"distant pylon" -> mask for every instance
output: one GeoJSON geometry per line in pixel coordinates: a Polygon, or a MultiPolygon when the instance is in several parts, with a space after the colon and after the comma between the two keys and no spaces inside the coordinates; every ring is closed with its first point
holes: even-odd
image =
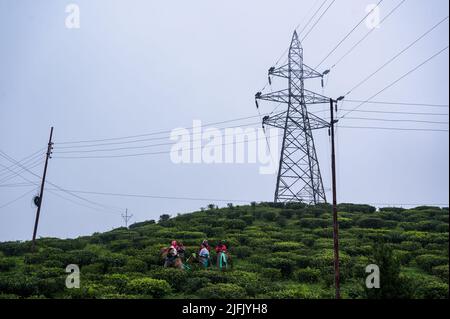
{"type": "Polygon", "coordinates": [[[125,214],[122,214],[122,218],[123,218],[125,223],[125,227],[129,228],[128,227],[128,223],[131,219],[133,216],[133,214],[129,215],[128,214],[128,210],[127,208],[125,214]]]}
{"type": "Polygon", "coordinates": [[[269,79],[271,83],[271,76],[284,78],[288,80],[288,88],[283,90],[265,94],[259,92],[255,95],[258,108],[258,100],[263,100],[287,104],[287,109],[273,115],[264,117],[263,124],[284,130],[275,195],[275,202],[303,202],[309,204],[317,204],[326,201],[322,179],[313,137],[312,130],[330,127],[328,122],[308,112],[307,105],[329,103],[330,98],[321,95],[304,89],[304,79],[323,78],[322,74],[303,64],[303,50],[296,31],[294,33],[289,51],[288,63],[278,68],[273,67],[269,69],[269,79]]]}

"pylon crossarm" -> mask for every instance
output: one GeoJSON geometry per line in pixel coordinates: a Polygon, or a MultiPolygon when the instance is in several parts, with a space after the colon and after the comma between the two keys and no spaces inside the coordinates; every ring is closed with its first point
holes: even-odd
{"type": "Polygon", "coordinates": [[[321,78],[324,76],[323,75],[310,67],[304,64],[303,65],[303,69],[302,69],[298,66],[294,65],[292,66],[291,64],[291,69],[289,69],[289,63],[284,65],[277,68],[274,67],[270,68],[268,73],[269,77],[278,77],[282,78],[289,79],[289,70],[293,73],[292,74],[299,78],[303,76],[303,79],[308,79],[321,78]]]}
{"type": "Polygon", "coordinates": [[[303,78],[305,79],[322,78],[323,76],[322,74],[308,66],[304,64],[303,65],[303,78]]]}
{"type": "Polygon", "coordinates": [[[328,104],[330,100],[330,98],[314,92],[304,89],[304,94],[305,104],[328,104]]]}
{"type": "Polygon", "coordinates": [[[290,65],[286,64],[282,66],[277,68],[274,67],[270,68],[268,74],[270,79],[271,76],[275,77],[279,77],[288,79],[289,77],[289,66],[290,65]]]}
{"type": "Polygon", "coordinates": [[[283,103],[289,103],[289,90],[285,89],[286,90],[277,91],[265,94],[259,93],[255,96],[257,100],[262,100],[274,102],[283,103]]]}
{"type": "Polygon", "coordinates": [[[323,129],[321,128],[326,128],[330,127],[330,123],[329,123],[322,119],[311,113],[308,113],[309,120],[310,124],[312,130],[323,129]]]}
{"type": "MultiPolygon", "coordinates": [[[[304,89],[304,95],[292,95],[290,96],[300,104],[304,99],[304,104],[308,105],[309,104],[322,104],[329,103],[330,98],[314,92],[304,89]]],[[[276,91],[269,93],[264,94],[260,93],[255,95],[256,100],[261,100],[273,102],[284,103],[289,103],[289,89],[284,90],[276,91]]]]}
{"type": "Polygon", "coordinates": [[[284,129],[285,127],[286,117],[287,111],[286,111],[279,113],[272,116],[268,116],[263,119],[263,125],[265,125],[281,129],[284,129]]]}

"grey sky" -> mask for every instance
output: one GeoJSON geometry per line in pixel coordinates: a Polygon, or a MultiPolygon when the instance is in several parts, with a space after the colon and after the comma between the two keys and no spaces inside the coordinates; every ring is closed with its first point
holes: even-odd
{"type": "MultiPolygon", "coordinates": [[[[289,44],[294,28],[311,16],[310,9],[317,0],[180,1],[72,1],[80,6],[81,29],[66,29],[65,24],[67,1],[14,1],[0,0],[0,149],[16,159],[20,159],[46,146],[50,125],[55,127],[54,142],[111,138],[191,126],[195,118],[206,123],[257,115],[253,96],[267,82],[267,69],[272,66],[289,44]]],[[[339,202],[448,204],[449,180],[448,132],[390,131],[338,128],[338,198],[339,202]]],[[[169,153],[131,158],[86,159],[52,159],[49,164],[48,180],[68,189],[104,192],[184,197],[255,200],[272,200],[276,175],[260,175],[258,164],[178,165],[171,163],[169,153]]],[[[448,0],[407,0],[404,4],[333,70],[323,91],[317,82],[307,83],[307,87],[334,98],[343,94],[438,22],[448,15],[448,0]]],[[[119,212],[104,213],[76,205],[46,192],[39,229],[39,236],[72,237],[110,229],[124,224],[119,212]]],[[[306,64],[315,67],[363,16],[367,5],[376,2],[361,0],[337,0],[303,43],[306,64]]],[[[375,100],[419,103],[448,104],[448,50],[378,96],[375,100]]],[[[365,100],[446,46],[449,42],[448,25],[446,21],[351,95],[348,99],[365,100]]],[[[193,201],[95,196],[79,194],[87,199],[128,210],[134,215],[133,221],[156,219],[163,213],[185,213],[207,205],[209,201],[193,201]]],[[[31,194],[0,210],[0,240],[30,239],[35,213],[31,194]]],[[[448,125],[436,124],[344,120],[340,126],[376,126],[406,128],[448,129],[448,125]]],[[[329,139],[326,132],[317,132],[316,140],[325,186],[330,187],[329,139]]],[[[327,69],[369,30],[363,23],[318,70],[327,69]]],[[[360,109],[384,111],[448,113],[448,109],[412,106],[365,105],[360,109]]],[[[352,113],[354,117],[440,121],[447,122],[449,116],[393,115],[370,113],[352,113]]],[[[34,187],[0,187],[0,206],[20,196],[34,187]]],[[[381,6],[381,19],[401,0],[384,0],[381,6]]],[[[270,112],[275,105],[263,104],[262,112],[270,112]]],[[[38,175],[43,174],[41,165],[31,169],[38,175]]],[[[23,179],[17,177],[5,183],[23,183],[23,179]]],[[[358,104],[345,102],[343,108],[350,109],[358,104]]],[[[23,177],[38,181],[33,175],[22,172],[23,177]]],[[[149,151],[170,150],[167,145],[149,151]]],[[[9,162],[0,157],[0,163],[9,166],[9,162]]]]}

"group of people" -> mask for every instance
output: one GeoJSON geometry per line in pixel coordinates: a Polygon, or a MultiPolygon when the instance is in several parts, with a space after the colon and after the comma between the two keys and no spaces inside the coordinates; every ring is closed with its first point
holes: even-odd
{"type": "MultiPolygon", "coordinates": [[[[170,267],[174,264],[176,259],[180,258],[181,259],[185,259],[185,248],[183,244],[179,241],[173,240],[168,250],[167,255],[165,259],[164,267],[170,267]]],[[[206,269],[210,264],[210,254],[211,248],[207,240],[203,240],[200,246],[198,254],[198,259],[199,263],[203,265],[206,269]]],[[[223,241],[219,241],[215,248],[215,250],[218,256],[221,255],[227,254],[227,246],[223,241]]],[[[196,256],[195,254],[192,255],[196,256]]]]}

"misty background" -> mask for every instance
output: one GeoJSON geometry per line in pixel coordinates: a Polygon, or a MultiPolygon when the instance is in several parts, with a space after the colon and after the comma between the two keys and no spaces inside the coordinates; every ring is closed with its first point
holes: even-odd
{"type": "MultiPolygon", "coordinates": [[[[0,0],[0,150],[4,152],[0,160],[0,241],[31,239],[36,210],[31,200],[39,188],[26,180],[39,184],[43,169],[43,162],[30,169],[36,176],[6,160],[4,153],[18,161],[46,147],[50,128],[54,126],[55,155],[49,162],[47,180],[65,189],[107,193],[192,198],[187,199],[111,196],[76,193],[81,199],[47,185],[52,191],[44,194],[38,235],[65,238],[105,231],[125,225],[121,215],[127,209],[133,217],[130,223],[158,218],[162,214],[188,213],[212,203],[223,207],[229,202],[273,201],[276,175],[260,175],[260,164],[173,164],[168,153],[118,158],[58,158],[57,150],[66,142],[108,139],[191,127],[194,120],[212,123],[247,117],[255,117],[216,126],[220,128],[242,124],[260,127],[253,96],[266,85],[268,72],[289,45],[294,29],[300,24],[299,32],[322,2],[317,0],[181,1],[30,1],[0,0]],[[80,11],[80,29],[67,29],[65,7],[71,3],[78,4],[80,11]]],[[[341,121],[337,130],[338,201],[386,206],[393,205],[448,205],[449,187],[448,93],[449,81],[448,49],[378,96],[373,100],[407,103],[439,104],[439,107],[405,105],[365,104],[360,109],[387,112],[434,113],[447,115],[352,113],[352,116],[382,119],[404,119],[417,122],[393,122],[346,119],[341,121]],[[443,130],[439,131],[381,130],[372,127],[443,130]]],[[[331,71],[322,90],[319,80],[307,81],[306,88],[334,98],[341,96],[449,14],[449,5],[447,0],[406,0],[388,19],[331,71]]],[[[303,42],[305,64],[315,67],[366,14],[366,7],[376,1],[354,0],[337,0],[303,42]]],[[[358,101],[367,99],[448,45],[448,19],[348,97],[358,101]]],[[[325,189],[330,200],[330,144],[327,131],[314,132],[325,189]]],[[[319,68],[320,73],[328,69],[369,30],[363,22],[319,68]]],[[[169,144],[143,150],[123,150],[99,155],[170,151],[169,144]]],[[[401,0],[384,0],[379,7],[382,20],[401,0]]],[[[138,145],[170,142],[169,133],[156,135],[162,139],[138,145]]],[[[276,104],[262,103],[261,113],[271,112],[276,104]]],[[[359,104],[344,101],[339,108],[350,109],[359,104]]],[[[318,111],[328,110],[329,105],[311,106],[318,111]]],[[[277,78],[275,86],[283,87],[286,83],[277,78]]]]}

